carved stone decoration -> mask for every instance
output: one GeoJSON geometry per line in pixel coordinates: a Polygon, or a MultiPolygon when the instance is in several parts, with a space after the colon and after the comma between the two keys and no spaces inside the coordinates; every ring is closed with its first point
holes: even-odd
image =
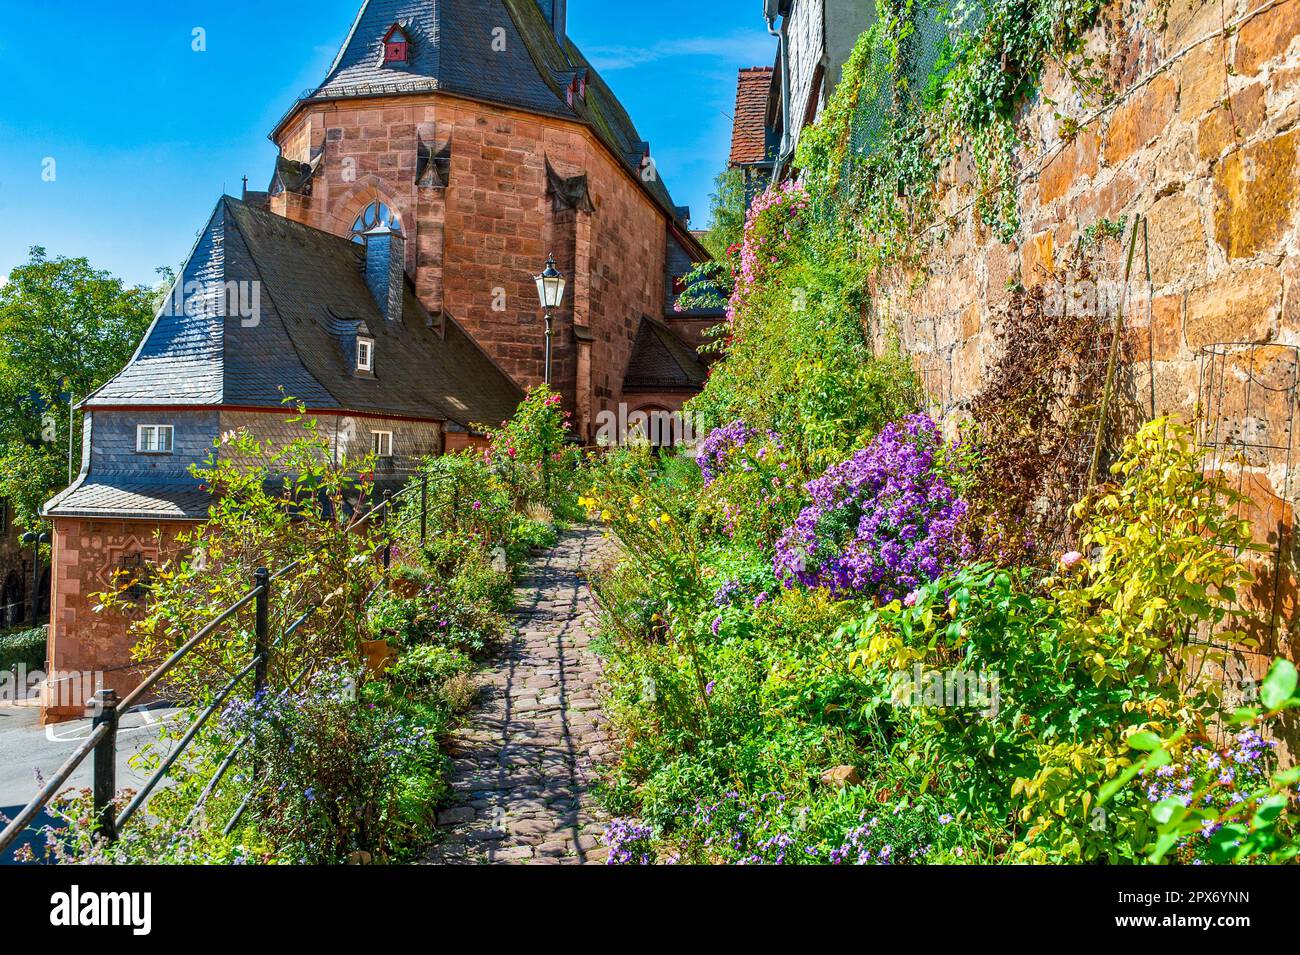
{"type": "Polygon", "coordinates": [[[312,193],[312,181],[324,160],[325,149],[323,145],[313,150],[311,159],[308,163],[290,160],[277,155],[274,175],[270,191],[271,196],[287,192],[309,197],[312,193]]]}
{"type": "Polygon", "coordinates": [[[566,177],[560,175],[546,158],[545,165],[547,180],[547,194],[552,200],[553,211],[576,210],[589,213],[594,211],[594,204],[590,195],[587,173],[566,177]]]}
{"type": "Polygon", "coordinates": [[[449,184],[451,166],[452,142],[449,137],[444,146],[435,152],[434,145],[417,139],[416,186],[422,188],[445,189],[449,184]]]}
{"type": "Polygon", "coordinates": [[[106,561],[100,569],[98,576],[108,589],[118,591],[128,600],[137,601],[143,600],[149,590],[153,565],[158,561],[158,551],[154,541],[146,543],[133,536],[118,544],[109,546],[106,550],[106,561]]]}

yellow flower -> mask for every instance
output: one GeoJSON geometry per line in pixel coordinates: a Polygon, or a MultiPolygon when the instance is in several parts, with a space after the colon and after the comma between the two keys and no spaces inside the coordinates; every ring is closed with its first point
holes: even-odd
{"type": "Polygon", "coordinates": [[[600,516],[602,520],[607,522],[611,520],[612,516],[610,511],[606,510],[603,510],[600,516]]]}
{"type": "Polygon", "coordinates": [[[638,495],[634,495],[631,501],[632,506],[639,506],[642,500],[642,498],[638,495]]]}
{"type": "Polygon", "coordinates": [[[667,513],[663,513],[660,518],[660,522],[666,525],[671,523],[671,518],[667,513]]]}

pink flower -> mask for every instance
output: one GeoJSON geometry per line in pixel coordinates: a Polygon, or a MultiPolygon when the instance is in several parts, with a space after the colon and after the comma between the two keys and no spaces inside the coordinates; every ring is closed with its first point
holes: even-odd
{"type": "Polygon", "coordinates": [[[1059,562],[1062,569],[1067,571],[1071,569],[1083,559],[1083,555],[1077,551],[1069,551],[1061,556],[1059,562]]]}
{"type": "Polygon", "coordinates": [[[919,591],[913,590],[907,594],[903,601],[904,605],[908,607],[914,607],[919,597],[919,591]]]}

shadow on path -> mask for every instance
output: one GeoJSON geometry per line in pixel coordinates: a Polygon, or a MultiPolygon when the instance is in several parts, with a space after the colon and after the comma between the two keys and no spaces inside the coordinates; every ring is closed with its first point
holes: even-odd
{"type": "Polygon", "coordinates": [[[583,527],[565,532],[554,550],[531,561],[517,585],[513,635],[484,677],[480,705],[452,737],[452,802],[438,817],[440,841],[428,855],[429,863],[605,863],[608,853],[598,842],[604,826],[588,790],[595,778],[595,762],[609,749],[597,698],[601,680],[600,661],[587,645],[595,630],[594,604],[581,572],[594,558],[603,541],[599,530],[583,527]]]}

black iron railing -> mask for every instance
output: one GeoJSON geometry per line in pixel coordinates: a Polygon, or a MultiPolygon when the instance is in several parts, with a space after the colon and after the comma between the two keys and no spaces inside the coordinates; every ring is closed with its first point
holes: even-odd
{"type": "MultiPolygon", "coordinates": [[[[92,758],[92,804],[97,836],[112,843],[212,717],[251,675],[255,700],[267,694],[270,653],[309,621],[323,604],[313,604],[272,642],[270,638],[270,605],[274,585],[302,567],[301,558],[272,574],[265,568],[256,569],[250,589],[195,633],[122,699],[113,689],[100,689],[88,703],[94,717],[89,735],[47,781],[38,794],[0,831],[0,859],[40,814],[87,758],[92,758]],[[119,716],[137,703],[171,670],[251,603],[254,607],[253,657],[218,691],[207,706],[196,715],[175,746],[120,812],[116,812],[116,764],[119,716]]],[[[350,521],[349,532],[382,519],[384,531],[382,555],[384,573],[362,601],[363,609],[386,584],[395,531],[406,522],[418,519],[420,545],[428,544],[430,478],[426,474],[397,493],[385,492],[382,500],[350,521]],[[419,508],[394,520],[404,499],[418,491],[419,508]]],[[[193,821],[252,738],[251,732],[240,739],[224,757],[187,816],[186,825],[193,821]]],[[[223,829],[229,835],[245,813],[257,789],[253,787],[223,829]]],[[[309,674],[314,664],[309,663],[278,692],[281,698],[296,688],[309,674]]]]}

